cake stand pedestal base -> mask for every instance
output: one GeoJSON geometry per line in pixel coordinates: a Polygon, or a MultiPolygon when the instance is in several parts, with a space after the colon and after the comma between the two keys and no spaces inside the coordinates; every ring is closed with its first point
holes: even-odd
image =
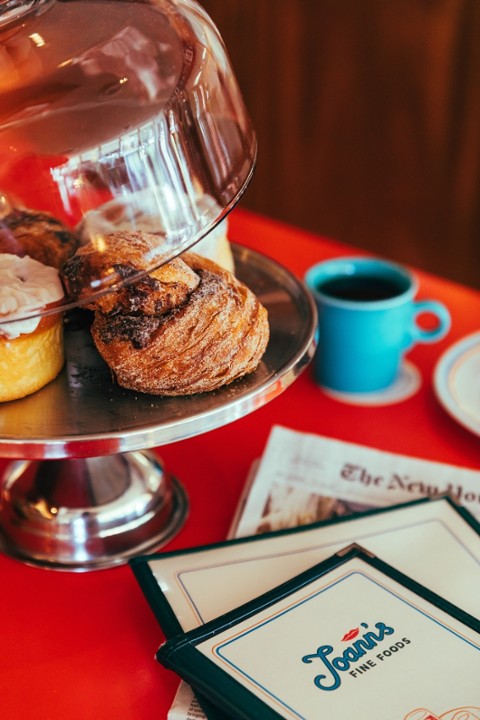
{"type": "Polygon", "coordinates": [[[177,480],[166,473],[159,459],[152,453],[142,451],[92,458],[32,461],[25,460],[13,461],[7,467],[2,480],[0,500],[0,540],[3,552],[27,563],[58,570],[81,571],[105,568],[125,563],[134,555],[147,553],[161,547],[182,527],[188,513],[188,503],[184,490],[177,480]]]}

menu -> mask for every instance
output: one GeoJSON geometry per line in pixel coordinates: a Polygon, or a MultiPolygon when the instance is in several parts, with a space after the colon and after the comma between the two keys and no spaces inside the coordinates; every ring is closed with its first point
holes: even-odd
{"type": "MultiPolygon", "coordinates": [[[[457,502],[459,487],[465,500],[480,477],[479,472],[443,465],[421,461],[279,428],[274,428],[262,458],[253,468],[231,529],[232,538],[250,530],[252,534],[213,545],[177,552],[137,558],[130,564],[167,638],[209,622],[253,599],[331,556],[350,543],[358,543],[413,580],[475,617],[480,617],[480,525],[475,517],[457,502]],[[405,493],[398,496],[399,479],[403,481],[405,493]],[[422,487],[436,490],[420,495],[418,490],[422,487]],[[351,496],[351,484],[357,482],[359,487],[351,496]],[[393,481],[397,487],[397,493],[388,489],[393,481]],[[397,504],[387,503],[393,499],[401,499],[397,504]],[[440,493],[452,489],[452,496],[440,493]]],[[[197,720],[205,717],[204,711],[188,685],[182,681],[168,720],[197,720]]],[[[431,711],[425,713],[412,716],[412,720],[425,720],[431,711]]]]}
{"type": "Polygon", "coordinates": [[[156,657],[162,664],[174,670],[205,698],[233,720],[273,720],[278,718],[314,720],[319,717],[340,720],[352,716],[383,720],[406,718],[421,708],[462,708],[479,701],[480,653],[480,622],[403,575],[359,546],[353,546],[340,552],[255,600],[200,627],[172,638],[160,647],[156,657]]]}

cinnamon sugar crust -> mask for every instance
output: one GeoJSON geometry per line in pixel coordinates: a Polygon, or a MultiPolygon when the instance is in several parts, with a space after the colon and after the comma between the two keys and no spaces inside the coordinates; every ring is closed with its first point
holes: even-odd
{"type": "Polygon", "coordinates": [[[68,295],[74,299],[86,297],[91,294],[94,287],[116,286],[90,302],[85,307],[108,314],[129,313],[143,313],[149,315],[161,314],[184,301],[186,295],[198,285],[199,279],[181,259],[175,259],[146,274],[149,269],[161,261],[158,237],[145,232],[119,231],[102,238],[101,243],[92,241],[78,249],[77,254],[63,266],[61,273],[68,295]]]}
{"type": "MultiPolygon", "coordinates": [[[[255,370],[258,366],[267,346],[269,335],[267,311],[244,283],[215,263],[193,253],[186,253],[174,263],[182,262],[195,276],[198,282],[179,301],[160,313],[131,312],[113,307],[107,312],[97,306],[91,330],[96,347],[111,369],[116,381],[123,387],[148,394],[172,396],[193,394],[215,390],[255,370]]],[[[163,266],[174,281],[179,270],[173,262],[163,266]]]]}

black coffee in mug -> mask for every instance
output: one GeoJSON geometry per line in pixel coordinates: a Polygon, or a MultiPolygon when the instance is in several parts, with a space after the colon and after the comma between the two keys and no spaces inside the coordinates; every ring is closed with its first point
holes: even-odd
{"type": "Polygon", "coordinates": [[[376,275],[347,275],[349,276],[337,277],[327,279],[318,285],[318,291],[327,296],[340,300],[362,302],[382,301],[390,299],[402,294],[406,290],[405,285],[394,278],[380,277],[376,275]]]}
{"type": "Polygon", "coordinates": [[[377,393],[393,386],[400,375],[404,354],[418,342],[433,342],[443,337],[450,327],[450,316],[447,308],[434,300],[414,300],[418,286],[417,278],[405,267],[376,257],[340,257],[320,262],[310,267],[305,276],[307,287],[312,291],[318,311],[318,334],[319,340],[314,359],[314,376],[319,385],[338,393],[377,393]],[[424,313],[433,314],[439,323],[433,331],[422,327],[418,317],[424,313]]]}

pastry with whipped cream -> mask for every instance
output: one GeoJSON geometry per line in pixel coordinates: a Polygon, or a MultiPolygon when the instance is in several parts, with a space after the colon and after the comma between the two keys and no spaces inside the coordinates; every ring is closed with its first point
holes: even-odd
{"type": "Polygon", "coordinates": [[[0,257],[0,402],[8,401],[21,398],[34,393],[55,378],[62,369],[64,362],[63,331],[63,317],[61,312],[55,312],[55,308],[61,306],[64,292],[57,270],[27,256],[22,257],[9,253],[2,253],[0,257]]]}

